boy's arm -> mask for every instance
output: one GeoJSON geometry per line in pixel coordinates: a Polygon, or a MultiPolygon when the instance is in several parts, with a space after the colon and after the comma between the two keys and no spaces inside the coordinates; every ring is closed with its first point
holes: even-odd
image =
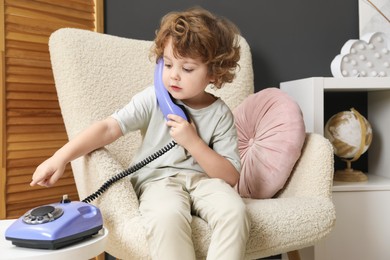
{"type": "Polygon", "coordinates": [[[195,126],[179,116],[171,114],[167,117],[171,120],[167,122],[167,126],[171,127],[170,132],[171,135],[178,144],[182,146],[192,155],[209,177],[222,179],[232,186],[236,185],[239,179],[239,173],[230,161],[216,152],[205,143],[199,136],[196,131],[195,126]]]}
{"type": "Polygon", "coordinates": [[[111,143],[120,137],[122,133],[118,123],[115,119],[110,117],[106,119],[95,123],[83,131],[57,151],[54,155],[39,165],[33,175],[30,185],[33,186],[37,184],[44,186],[52,186],[63,174],[66,164],[73,160],[107,144],[111,143]]]}
{"type": "Polygon", "coordinates": [[[186,150],[192,155],[209,177],[222,179],[230,185],[235,186],[239,179],[239,173],[230,161],[224,157],[219,154],[208,146],[199,136],[196,140],[195,138],[194,141],[186,147],[186,150]]]}

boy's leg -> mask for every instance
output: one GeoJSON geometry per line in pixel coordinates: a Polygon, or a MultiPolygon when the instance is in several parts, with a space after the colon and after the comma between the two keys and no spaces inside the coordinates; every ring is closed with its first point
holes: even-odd
{"type": "Polygon", "coordinates": [[[192,241],[191,230],[191,209],[190,200],[188,192],[184,191],[183,187],[178,178],[170,177],[161,180],[148,183],[142,188],[140,199],[140,209],[145,228],[146,228],[150,251],[153,259],[168,259],[172,260],[195,259],[195,254],[192,241]]]}
{"type": "Polygon", "coordinates": [[[206,221],[213,230],[212,236],[207,258],[211,260],[220,259],[244,259],[246,244],[248,239],[250,226],[245,204],[242,199],[232,187],[222,180],[215,178],[204,178],[201,180],[195,181],[192,186],[195,187],[190,193],[193,201],[193,207],[195,214],[199,216],[206,221]]]}

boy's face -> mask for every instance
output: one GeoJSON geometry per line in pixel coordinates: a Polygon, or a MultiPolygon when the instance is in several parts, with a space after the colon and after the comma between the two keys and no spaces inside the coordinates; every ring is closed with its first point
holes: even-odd
{"type": "Polygon", "coordinates": [[[187,58],[183,57],[176,58],[173,51],[171,38],[169,39],[164,49],[164,56],[163,83],[171,95],[176,99],[181,100],[188,105],[197,106],[201,106],[203,105],[202,101],[207,93],[203,92],[212,79],[208,74],[208,70],[207,65],[202,62],[198,59],[187,58]]]}

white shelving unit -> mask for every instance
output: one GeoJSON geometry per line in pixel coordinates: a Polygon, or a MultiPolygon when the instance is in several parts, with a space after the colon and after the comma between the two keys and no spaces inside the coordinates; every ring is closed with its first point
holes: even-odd
{"type": "Polygon", "coordinates": [[[335,259],[357,260],[376,259],[390,259],[390,251],[387,246],[390,239],[390,134],[389,130],[390,126],[390,78],[332,78],[315,77],[280,83],[280,88],[294,98],[300,106],[304,117],[307,132],[313,132],[323,134],[324,120],[324,92],[353,92],[362,91],[367,92],[367,109],[368,113],[367,118],[373,129],[373,141],[368,151],[368,182],[354,183],[334,182],[333,193],[333,198],[336,208],[336,226],[329,236],[317,244],[314,248],[314,254],[315,260],[335,259]]]}

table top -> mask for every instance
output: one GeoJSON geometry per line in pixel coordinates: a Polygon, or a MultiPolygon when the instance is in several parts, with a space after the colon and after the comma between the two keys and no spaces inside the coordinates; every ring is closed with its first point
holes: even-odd
{"type": "Polygon", "coordinates": [[[70,246],[60,249],[55,250],[37,249],[18,247],[14,246],[11,241],[5,240],[5,230],[16,220],[0,220],[0,260],[32,260],[36,259],[43,260],[50,260],[54,259],[59,260],[81,260],[90,259],[104,252],[106,242],[108,235],[108,230],[104,228],[97,234],[92,237],[70,246]]]}

